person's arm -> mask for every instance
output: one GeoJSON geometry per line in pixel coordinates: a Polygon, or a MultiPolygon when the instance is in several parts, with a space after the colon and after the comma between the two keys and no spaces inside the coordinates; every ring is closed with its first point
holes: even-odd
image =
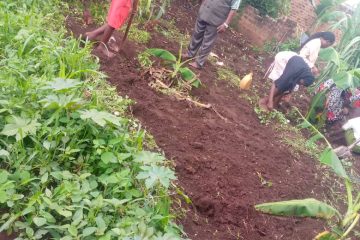
{"type": "Polygon", "coordinates": [[[218,27],[218,32],[222,32],[226,30],[231,22],[233,18],[240,6],[241,0],[232,0],[231,5],[231,10],[228,15],[226,20],[223,24],[218,27]]]}
{"type": "Polygon", "coordinates": [[[231,23],[232,19],[236,13],[236,10],[231,10],[229,13],[229,14],[226,20],[223,24],[218,27],[218,32],[223,32],[228,28],[230,23],[231,23]]]}
{"type": "Polygon", "coordinates": [[[270,91],[268,102],[267,106],[269,110],[273,110],[274,106],[274,96],[278,93],[278,89],[276,87],[275,83],[273,83],[270,91]]]}

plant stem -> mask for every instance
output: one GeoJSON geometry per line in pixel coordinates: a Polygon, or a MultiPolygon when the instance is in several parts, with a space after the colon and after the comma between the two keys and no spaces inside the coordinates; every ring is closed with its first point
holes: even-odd
{"type": "Polygon", "coordinates": [[[355,220],[353,222],[349,227],[345,233],[343,234],[339,240],[342,240],[346,238],[347,236],[353,229],[356,225],[360,219],[360,214],[356,214],[355,220]]]}
{"type": "Polygon", "coordinates": [[[313,131],[321,136],[327,144],[328,146],[328,147],[332,148],[331,144],[323,134],[312,124],[305,118],[297,108],[295,108],[295,109],[304,121],[310,126],[313,131]]]}

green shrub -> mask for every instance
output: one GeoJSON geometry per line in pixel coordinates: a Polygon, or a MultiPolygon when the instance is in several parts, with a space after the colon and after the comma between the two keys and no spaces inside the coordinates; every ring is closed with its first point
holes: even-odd
{"type": "Polygon", "coordinates": [[[271,0],[273,1],[265,0],[245,0],[243,4],[248,4],[258,9],[261,15],[267,15],[273,18],[278,18],[282,16],[287,15],[290,11],[290,5],[291,1],[289,0],[271,0]]]}

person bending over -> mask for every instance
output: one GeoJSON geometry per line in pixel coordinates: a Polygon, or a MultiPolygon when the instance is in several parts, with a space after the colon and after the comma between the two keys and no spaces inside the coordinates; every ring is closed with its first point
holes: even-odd
{"type": "Polygon", "coordinates": [[[262,98],[259,102],[260,107],[265,110],[272,110],[278,107],[281,100],[284,96],[292,92],[296,85],[300,85],[309,86],[314,82],[314,76],[311,70],[307,64],[302,57],[298,56],[294,56],[289,59],[283,72],[281,76],[275,81],[273,83],[268,97],[262,98]]]}
{"type": "MultiPolygon", "coordinates": [[[[93,41],[101,41],[97,48],[101,52],[105,55],[109,57],[113,57],[115,55],[109,51],[110,46],[108,44],[111,37],[115,29],[119,29],[126,21],[131,11],[132,7],[132,0],[112,0],[111,3],[107,18],[107,23],[96,29],[94,31],[88,32],[85,34],[88,40],[93,41]]],[[[118,46],[112,46],[111,49],[116,52],[120,50],[118,46]]]]}

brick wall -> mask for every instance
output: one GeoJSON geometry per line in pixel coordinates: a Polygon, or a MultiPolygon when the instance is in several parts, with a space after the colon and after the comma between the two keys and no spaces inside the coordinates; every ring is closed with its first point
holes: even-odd
{"type": "Polygon", "coordinates": [[[294,37],[299,34],[310,29],[313,25],[316,19],[316,14],[314,9],[309,0],[291,0],[291,10],[288,16],[276,20],[269,17],[265,17],[259,16],[258,11],[254,8],[250,6],[246,6],[243,12],[235,24],[237,30],[242,33],[257,46],[262,46],[265,42],[274,38],[280,41],[290,37],[294,37]]]}

